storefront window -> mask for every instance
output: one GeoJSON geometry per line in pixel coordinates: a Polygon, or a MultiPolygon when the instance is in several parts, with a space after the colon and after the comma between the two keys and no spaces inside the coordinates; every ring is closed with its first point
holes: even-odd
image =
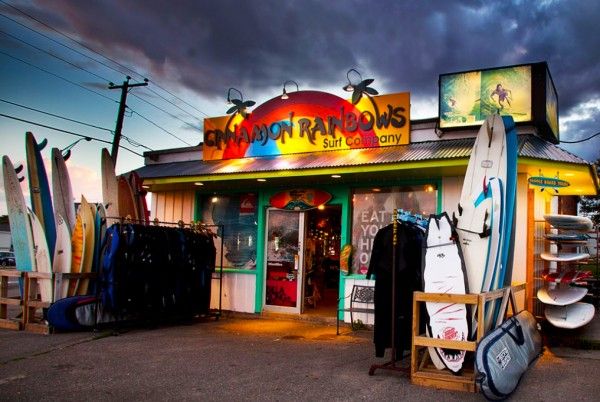
{"type": "Polygon", "coordinates": [[[353,192],[353,200],[352,243],[354,247],[354,257],[350,274],[367,274],[374,238],[379,229],[386,226],[392,222],[393,209],[401,209],[425,216],[436,213],[437,195],[437,187],[433,184],[424,184],[426,185],[412,186],[379,188],[357,189],[353,192]]]}
{"type": "Polygon", "coordinates": [[[217,264],[221,260],[221,241],[223,245],[223,266],[228,268],[247,269],[255,269],[257,229],[257,196],[254,192],[247,194],[202,196],[201,202],[201,219],[203,223],[211,225],[223,225],[223,232],[215,230],[217,237],[214,242],[217,249],[217,264]]]}

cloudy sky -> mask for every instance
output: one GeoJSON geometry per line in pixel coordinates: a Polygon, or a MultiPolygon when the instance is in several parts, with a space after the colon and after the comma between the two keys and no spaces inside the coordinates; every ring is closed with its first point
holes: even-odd
{"type": "MultiPolygon", "coordinates": [[[[364,78],[375,78],[373,86],[381,93],[411,92],[412,118],[437,117],[438,74],[483,68],[547,61],[558,93],[562,141],[576,141],[600,132],[600,1],[502,1],[302,0],[188,0],[170,1],[148,0],[53,0],[0,0],[0,115],[1,153],[9,155],[15,164],[24,161],[24,132],[32,130],[38,139],[48,138],[49,145],[44,155],[50,156],[50,147],[66,148],[80,137],[33,124],[41,124],[110,142],[118,107],[119,91],[107,89],[109,81],[120,85],[128,74],[135,83],[149,78],[149,87],[131,89],[123,131],[129,140],[121,143],[139,155],[145,150],[180,147],[200,143],[203,117],[225,114],[227,89],[232,86],[242,91],[244,97],[261,103],[281,93],[283,81],[295,80],[302,89],[318,89],[346,97],[342,90],[349,68],[357,69],[364,78]]],[[[73,156],[68,163],[77,195],[82,193],[94,201],[100,198],[100,149],[111,146],[99,141],[80,142],[73,149],[73,156]]],[[[564,148],[592,162],[600,157],[600,136],[580,144],[560,144],[564,148]]],[[[117,169],[120,173],[143,165],[142,158],[126,150],[120,150],[117,169]]],[[[2,199],[0,213],[6,210],[2,199]]]]}

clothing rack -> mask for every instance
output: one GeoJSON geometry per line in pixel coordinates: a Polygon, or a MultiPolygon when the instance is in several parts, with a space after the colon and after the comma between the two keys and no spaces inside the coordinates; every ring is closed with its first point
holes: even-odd
{"type": "MultiPolygon", "coordinates": [[[[410,376],[411,369],[410,366],[404,367],[397,365],[396,352],[396,309],[396,265],[397,253],[396,249],[397,243],[397,230],[399,222],[405,222],[414,224],[426,228],[427,220],[424,220],[421,215],[414,215],[407,211],[400,209],[394,209],[392,217],[393,232],[392,237],[392,293],[391,314],[392,318],[391,325],[391,360],[382,364],[372,364],[369,370],[369,375],[374,375],[376,369],[390,370],[403,373],[410,376]]],[[[400,361],[404,359],[403,355],[400,361]]]]}
{"type": "MultiPolygon", "coordinates": [[[[148,226],[160,226],[171,225],[182,229],[187,228],[194,230],[198,230],[215,238],[220,234],[222,240],[224,238],[225,229],[223,224],[206,224],[200,221],[193,221],[186,223],[182,220],[175,222],[161,221],[156,218],[152,220],[140,219],[134,219],[129,216],[123,217],[112,217],[108,216],[104,219],[109,220],[117,221],[122,224],[136,223],[148,226]],[[216,229],[216,233],[210,229],[216,229]]],[[[208,315],[214,316],[217,321],[222,316],[223,270],[223,266],[224,242],[221,240],[220,249],[220,257],[218,263],[215,267],[216,276],[210,277],[213,279],[217,279],[219,283],[219,288],[218,307],[208,315]]],[[[98,293],[100,286],[96,286],[97,299],[99,300],[98,293]]],[[[96,306],[96,327],[97,325],[97,318],[98,306],[96,306]]]]}

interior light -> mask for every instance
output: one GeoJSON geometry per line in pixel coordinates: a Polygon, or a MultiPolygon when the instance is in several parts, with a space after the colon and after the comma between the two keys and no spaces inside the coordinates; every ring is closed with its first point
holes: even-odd
{"type": "Polygon", "coordinates": [[[434,186],[430,184],[426,184],[428,185],[425,185],[425,191],[428,192],[433,192],[434,190],[434,186]]]}
{"type": "Polygon", "coordinates": [[[372,191],[375,192],[381,192],[381,189],[379,188],[373,188],[372,191]]]}
{"type": "Polygon", "coordinates": [[[257,181],[260,182],[266,182],[267,180],[263,178],[258,178],[257,181]]]}
{"type": "Polygon", "coordinates": [[[337,174],[331,175],[332,178],[337,178],[335,179],[340,178],[341,178],[341,175],[337,174]]]}
{"type": "Polygon", "coordinates": [[[213,203],[217,203],[218,201],[218,196],[217,198],[216,196],[212,198],[211,202],[213,203]]]}
{"type": "Polygon", "coordinates": [[[142,185],[142,188],[147,189],[151,188],[150,187],[149,185],[142,185]]]}
{"type": "Polygon", "coordinates": [[[323,210],[325,209],[325,205],[323,204],[319,205],[318,208],[317,206],[318,210],[323,210]]]}
{"type": "Polygon", "coordinates": [[[195,182],[194,185],[198,186],[202,186],[205,184],[201,182],[195,182]]]}

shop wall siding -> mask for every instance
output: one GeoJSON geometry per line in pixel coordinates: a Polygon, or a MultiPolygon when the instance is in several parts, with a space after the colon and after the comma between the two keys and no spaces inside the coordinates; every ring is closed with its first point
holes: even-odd
{"type": "MultiPolygon", "coordinates": [[[[527,214],[528,210],[527,206],[528,200],[528,179],[527,174],[523,173],[517,175],[516,213],[515,231],[514,245],[513,268],[511,284],[519,284],[527,281],[527,238],[528,234],[527,227],[527,214]]],[[[518,309],[525,308],[526,302],[524,292],[518,292],[517,299],[518,309]]]]}
{"type": "MultiPolygon", "coordinates": [[[[255,313],[255,301],[256,275],[248,274],[224,273],[222,283],[222,289],[221,308],[224,310],[251,313],[255,313]]],[[[211,291],[211,308],[217,309],[219,305],[219,283],[218,279],[213,279],[211,291]]]]}
{"type": "MultiPolygon", "coordinates": [[[[375,286],[375,280],[359,279],[352,279],[350,278],[345,280],[345,291],[344,296],[349,296],[351,293],[354,285],[375,286]]],[[[360,320],[363,324],[374,325],[374,314],[359,313],[361,314],[354,313],[353,315],[354,321],[360,320]]],[[[350,313],[346,312],[344,315],[344,322],[351,324],[350,313]]],[[[344,300],[344,308],[350,308],[350,297],[344,300]]]]}
{"type": "Polygon", "coordinates": [[[194,191],[171,191],[167,192],[152,193],[152,208],[151,219],[157,218],[159,221],[168,222],[177,222],[181,219],[184,223],[188,223],[192,221],[194,216],[194,205],[195,195],[194,191]]]}

